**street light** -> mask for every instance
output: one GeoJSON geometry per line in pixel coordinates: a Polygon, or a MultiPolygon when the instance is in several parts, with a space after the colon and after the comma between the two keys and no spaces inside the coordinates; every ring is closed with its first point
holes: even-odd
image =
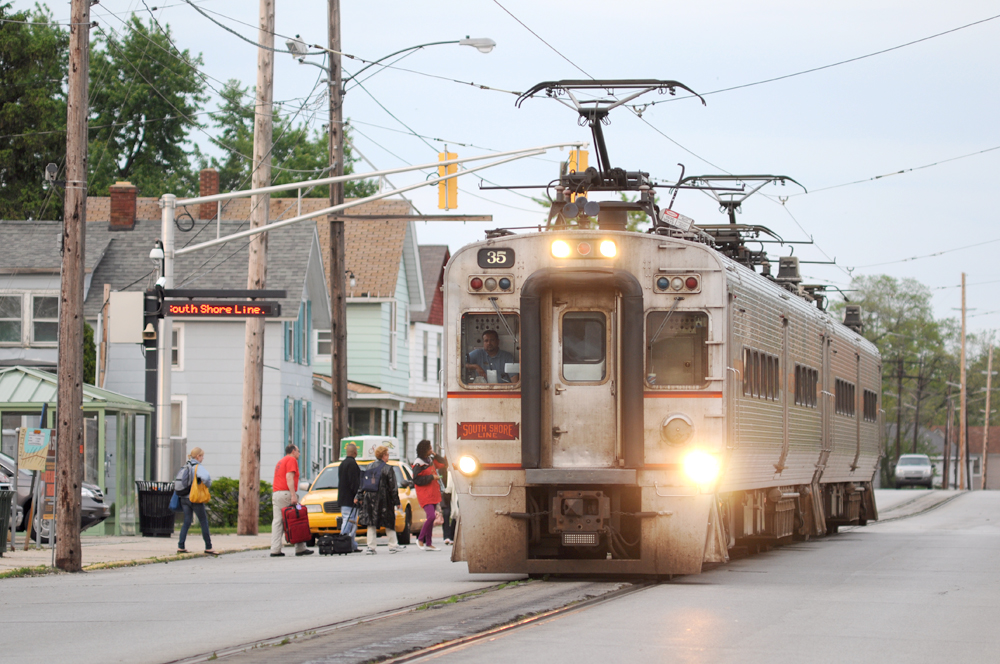
{"type": "MultiPolygon", "coordinates": [[[[489,38],[472,38],[468,36],[464,39],[432,42],[411,46],[391,53],[367,64],[353,75],[343,78],[343,87],[350,81],[357,79],[359,75],[369,68],[397,55],[427,47],[436,45],[455,44],[472,47],[485,54],[490,53],[496,46],[496,42],[489,38]]],[[[308,45],[301,39],[299,34],[293,39],[286,40],[286,46],[293,56],[301,64],[307,64],[327,69],[320,65],[306,61],[305,57],[309,55],[309,48],[319,49],[329,53],[334,53],[331,49],[318,45],[308,45]]],[[[347,90],[341,90],[343,94],[347,90]]]]}

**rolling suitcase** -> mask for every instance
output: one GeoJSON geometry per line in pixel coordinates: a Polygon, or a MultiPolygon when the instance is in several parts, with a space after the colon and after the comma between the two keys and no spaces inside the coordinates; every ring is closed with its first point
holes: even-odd
{"type": "MultiPolygon", "coordinates": [[[[353,542],[350,536],[342,534],[324,535],[317,540],[318,548],[320,555],[345,555],[353,553],[353,542]]],[[[357,516],[353,521],[357,523],[357,516]]]]}
{"type": "Polygon", "coordinates": [[[306,508],[300,504],[283,508],[282,515],[283,528],[286,541],[290,544],[295,544],[307,542],[312,538],[309,526],[308,514],[306,508]]]}

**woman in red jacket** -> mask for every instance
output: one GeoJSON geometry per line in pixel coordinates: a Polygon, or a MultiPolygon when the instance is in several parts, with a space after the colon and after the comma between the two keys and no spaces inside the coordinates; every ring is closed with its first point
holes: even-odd
{"type": "Polygon", "coordinates": [[[418,502],[425,509],[426,520],[419,534],[417,544],[420,549],[430,551],[440,550],[432,545],[432,533],[436,516],[436,507],[441,501],[441,496],[438,470],[447,469],[447,458],[438,459],[433,455],[431,442],[425,439],[419,442],[417,448],[417,458],[412,467],[418,502]]]}

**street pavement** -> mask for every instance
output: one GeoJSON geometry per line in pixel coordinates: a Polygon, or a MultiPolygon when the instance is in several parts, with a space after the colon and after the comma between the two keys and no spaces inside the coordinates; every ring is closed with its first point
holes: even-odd
{"type": "Polygon", "coordinates": [[[424,552],[411,545],[399,554],[389,554],[386,546],[378,546],[378,555],[318,556],[295,557],[288,548],[284,558],[269,558],[269,551],[251,551],[222,556],[75,574],[0,579],[0,659],[4,662],[53,661],[102,664],[114,662],[161,663],[250,642],[463,593],[521,577],[512,575],[469,575],[465,564],[450,563],[450,546],[436,552],[424,552]]]}
{"type": "MultiPolygon", "coordinates": [[[[1000,660],[1000,631],[995,627],[1000,598],[1000,491],[966,493],[930,511],[913,517],[850,529],[832,537],[791,545],[725,565],[697,576],[684,577],[616,600],[496,636],[434,657],[434,662],[513,661],[523,664],[571,661],[688,662],[730,664],[779,664],[863,662],[983,662],[1000,660]]],[[[892,495],[885,506],[906,501],[892,495]]]]}

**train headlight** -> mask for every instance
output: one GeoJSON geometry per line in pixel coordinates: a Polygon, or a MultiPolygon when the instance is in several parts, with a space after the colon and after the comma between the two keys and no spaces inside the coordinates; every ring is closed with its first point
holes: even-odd
{"type": "Polygon", "coordinates": [[[711,484],[718,478],[720,471],[720,463],[717,457],[703,450],[696,449],[689,452],[685,457],[683,461],[683,469],[687,477],[693,482],[700,485],[711,484]]]}
{"type": "Polygon", "coordinates": [[[478,473],[480,469],[480,463],[476,458],[470,455],[462,455],[458,461],[458,469],[462,474],[470,477],[478,473]]]}
{"type": "Polygon", "coordinates": [[[567,258],[570,254],[570,247],[568,243],[562,240],[555,240],[551,246],[551,252],[554,257],[559,258],[567,258]]]}
{"type": "Polygon", "coordinates": [[[605,257],[615,257],[617,253],[617,248],[615,242],[609,240],[605,240],[600,243],[600,253],[605,257]]]}

